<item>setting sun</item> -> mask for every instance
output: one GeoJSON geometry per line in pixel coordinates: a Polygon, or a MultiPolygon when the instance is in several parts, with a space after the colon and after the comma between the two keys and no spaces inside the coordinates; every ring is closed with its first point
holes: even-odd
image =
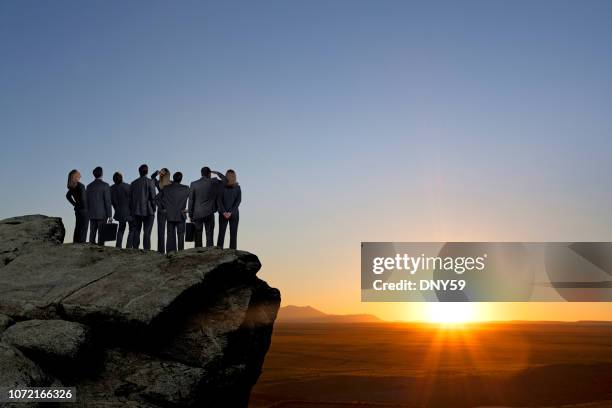
{"type": "Polygon", "coordinates": [[[427,321],[433,323],[465,323],[477,320],[477,314],[476,307],[473,303],[463,302],[456,303],[430,303],[426,304],[425,316],[427,321]]]}

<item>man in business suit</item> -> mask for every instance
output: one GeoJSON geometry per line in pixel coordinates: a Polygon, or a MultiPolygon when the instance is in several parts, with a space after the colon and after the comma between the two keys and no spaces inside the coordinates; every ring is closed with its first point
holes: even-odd
{"type": "Polygon", "coordinates": [[[202,177],[198,180],[191,183],[190,187],[189,202],[189,216],[195,225],[195,247],[202,247],[202,238],[203,226],[206,232],[206,246],[210,247],[214,246],[213,242],[214,228],[215,224],[214,215],[216,211],[217,199],[219,192],[220,183],[226,180],[224,175],[216,171],[211,171],[209,167],[203,167],[201,170],[202,177]],[[216,174],[221,180],[211,178],[211,173],[216,174]]]}
{"type": "Polygon", "coordinates": [[[140,177],[133,181],[130,186],[130,213],[133,220],[130,229],[131,238],[128,237],[128,241],[131,239],[132,247],[137,249],[140,244],[140,233],[143,228],[143,246],[145,250],[150,250],[151,246],[151,233],[154,221],[155,211],[155,199],[156,195],[154,181],[147,177],[148,171],[148,166],[144,164],[139,167],[140,177]]]}
{"type": "Polygon", "coordinates": [[[190,192],[189,187],[181,184],[183,176],[181,172],[175,172],[173,176],[173,183],[166,186],[160,191],[159,201],[162,207],[166,212],[167,235],[166,248],[167,253],[177,250],[177,235],[178,237],[178,250],[184,250],[186,211],[187,202],[190,192]]]}
{"type": "Polygon", "coordinates": [[[93,171],[94,180],[87,186],[86,191],[89,218],[90,222],[90,234],[89,241],[92,245],[96,243],[96,235],[98,236],[97,243],[102,246],[104,245],[101,228],[107,221],[112,219],[111,201],[110,188],[108,184],[102,180],[103,170],[101,167],[96,167],[93,171]]]}
{"type": "MultiPolygon", "coordinates": [[[[122,243],[124,234],[126,227],[126,223],[131,220],[130,213],[130,206],[129,199],[130,185],[124,182],[122,174],[118,172],[114,172],[113,179],[114,185],[110,187],[111,201],[114,211],[114,219],[119,222],[118,230],[116,240],[116,248],[122,248],[122,243]]],[[[128,241],[126,247],[131,249],[130,234],[128,231],[128,241]]]]}

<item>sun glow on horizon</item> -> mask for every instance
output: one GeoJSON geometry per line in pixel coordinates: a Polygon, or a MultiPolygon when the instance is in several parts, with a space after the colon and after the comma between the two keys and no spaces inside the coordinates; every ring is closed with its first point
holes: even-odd
{"type": "Polygon", "coordinates": [[[478,320],[476,305],[468,302],[450,302],[446,303],[427,303],[425,312],[426,322],[445,324],[457,324],[473,322],[478,320]]]}

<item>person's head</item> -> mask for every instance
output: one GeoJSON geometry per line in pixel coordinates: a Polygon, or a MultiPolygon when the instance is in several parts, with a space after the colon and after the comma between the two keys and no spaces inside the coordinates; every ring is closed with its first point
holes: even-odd
{"type": "Polygon", "coordinates": [[[173,175],[173,181],[176,183],[181,183],[183,176],[184,175],[180,172],[175,172],[173,175]]]}
{"type": "Polygon", "coordinates": [[[159,184],[161,189],[162,188],[171,183],[171,177],[170,171],[166,168],[162,168],[159,172],[160,179],[159,184]]]}
{"type": "Polygon", "coordinates": [[[201,173],[202,177],[209,178],[211,177],[211,169],[208,167],[206,166],[201,169],[201,173]]]}
{"type": "Polygon", "coordinates": [[[93,173],[94,178],[98,179],[102,177],[103,175],[103,169],[99,166],[95,168],[94,169],[92,173],[93,173]]]}
{"type": "Polygon", "coordinates": [[[119,172],[115,172],[113,175],[113,182],[116,184],[121,184],[123,181],[123,177],[121,173],[119,172]]]}
{"type": "Polygon", "coordinates": [[[79,183],[81,176],[80,172],[78,170],[74,169],[70,171],[68,175],[67,186],[68,189],[74,188],[79,183]]]}
{"type": "Polygon", "coordinates": [[[227,183],[225,184],[228,186],[233,186],[238,185],[236,173],[233,169],[228,169],[226,172],[227,183]]]}
{"type": "Polygon", "coordinates": [[[141,177],[144,176],[146,176],[148,173],[148,166],[146,164],[142,164],[139,168],[138,170],[141,177]]]}

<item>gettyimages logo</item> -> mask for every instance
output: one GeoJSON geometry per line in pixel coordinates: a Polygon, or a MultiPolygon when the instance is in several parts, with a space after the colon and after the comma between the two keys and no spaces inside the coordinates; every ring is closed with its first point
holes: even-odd
{"type": "Polygon", "coordinates": [[[485,269],[485,262],[487,254],[477,257],[454,257],[426,256],[423,254],[417,257],[411,256],[405,253],[403,255],[397,254],[393,257],[375,257],[373,260],[372,272],[375,274],[381,274],[386,271],[397,270],[404,270],[413,275],[420,270],[438,270],[451,271],[457,274],[462,274],[467,271],[477,270],[481,271],[485,269]]]}
{"type": "Polygon", "coordinates": [[[463,301],[486,302],[562,301],[612,301],[612,243],[492,243],[462,242],[440,243],[401,243],[369,242],[362,244],[362,262],[361,271],[362,301],[463,301]]]}

